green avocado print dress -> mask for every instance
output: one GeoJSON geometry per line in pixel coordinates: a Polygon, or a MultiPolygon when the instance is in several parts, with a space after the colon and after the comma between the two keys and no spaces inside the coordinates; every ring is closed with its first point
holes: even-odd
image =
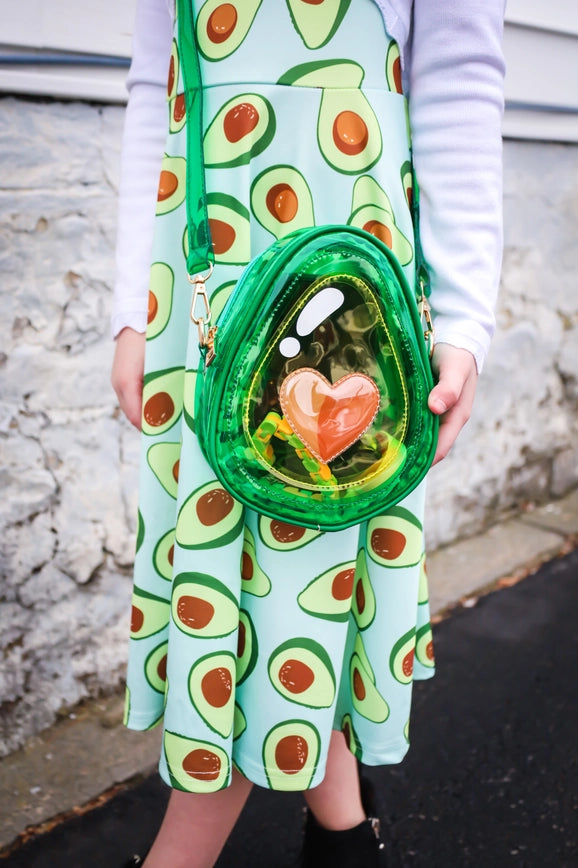
{"type": "MultiPolygon", "coordinates": [[[[398,763],[407,752],[412,681],[434,674],[422,529],[424,485],[382,516],[348,530],[325,534],[266,518],[242,507],[223,489],[203,457],[195,436],[194,388],[199,364],[198,334],[189,317],[191,290],[186,274],[186,122],[178,41],[174,39],[168,84],[168,131],[159,187],[150,293],[143,406],[141,479],[126,711],[127,726],[143,730],[164,721],[160,774],[169,785],[186,791],[213,792],[229,785],[233,765],[256,784],[276,790],[305,790],[322,782],[332,728],[342,731],[352,752],[367,765],[398,763]]],[[[411,285],[414,277],[410,150],[397,44],[385,33],[382,16],[374,0],[235,0],[192,0],[203,87],[207,202],[216,266],[208,285],[214,314],[222,309],[246,263],[276,239],[302,226],[349,222],[376,234],[394,250],[411,285]]]]}

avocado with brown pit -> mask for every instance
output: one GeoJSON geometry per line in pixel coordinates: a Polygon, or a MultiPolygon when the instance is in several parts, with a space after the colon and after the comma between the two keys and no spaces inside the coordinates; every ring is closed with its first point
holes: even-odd
{"type": "Polygon", "coordinates": [[[145,375],[143,384],[142,409],[142,432],[146,435],[159,435],[165,433],[178,421],[182,413],[184,368],[178,367],[158,371],[145,375]]]}
{"type": "Polygon", "coordinates": [[[395,506],[389,509],[386,513],[370,520],[367,527],[367,551],[372,560],[383,566],[399,568],[418,565],[422,557],[423,547],[423,528],[416,516],[404,507],[395,506]]]}
{"type": "Polygon", "coordinates": [[[205,165],[209,168],[228,168],[248,164],[256,156],[266,149],[273,138],[276,128],[275,114],[269,101],[261,95],[249,92],[241,94],[230,99],[221,107],[210,123],[204,136],[205,165]]]}
{"type": "Polygon", "coordinates": [[[238,623],[238,604],[236,598],[224,584],[212,576],[198,572],[188,572],[177,575],[173,583],[171,606],[172,619],[180,631],[190,636],[211,639],[229,635],[236,630],[238,623]]]}
{"type": "Polygon", "coordinates": [[[172,309],[174,274],[170,266],[162,262],[156,262],[151,265],[149,285],[146,339],[150,341],[162,333],[168,324],[172,309]]]}
{"type": "Polygon", "coordinates": [[[183,791],[203,793],[215,792],[228,786],[230,778],[230,764],[227,754],[219,746],[207,741],[192,739],[166,730],[164,734],[164,752],[172,787],[183,791]]]}
{"type": "Polygon", "coordinates": [[[228,738],[233,729],[234,711],[234,690],[236,667],[236,657],[230,652],[223,651],[206,655],[199,659],[191,668],[188,679],[188,688],[191,702],[207,725],[224,738],[228,738]]]}
{"type": "Polygon", "coordinates": [[[262,0],[233,0],[233,2],[222,2],[222,0],[206,0],[198,13],[196,27],[197,44],[202,55],[209,61],[218,61],[230,55],[240,47],[248,33],[261,4],[262,0]]]}
{"type": "Polygon", "coordinates": [[[294,167],[287,165],[277,165],[264,170],[254,181],[251,190],[251,207],[254,214],[263,227],[278,239],[298,229],[314,225],[313,199],[308,185],[302,174],[294,167]]]}
{"type": "Polygon", "coordinates": [[[165,154],[162,161],[157,194],[157,200],[156,215],[162,215],[173,211],[184,202],[186,195],[186,159],[179,156],[172,156],[165,154]]]}
{"type": "Polygon", "coordinates": [[[149,466],[164,489],[172,498],[176,499],[178,491],[178,484],[180,460],[181,444],[174,442],[163,442],[154,444],[147,450],[147,461],[149,466]]]}
{"type": "Polygon", "coordinates": [[[243,506],[226,491],[216,479],[207,483],[197,489],[185,500],[178,514],[176,529],[176,539],[179,545],[188,549],[200,549],[226,545],[239,536],[243,528],[243,506]]]}
{"type": "Polygon", "coordinates": [[[259,534],[262,540],[269,548],[281,551],[296,549],[306,545],[321,535],[321,531],[319,531],[288,523],[277,519],[272,519],[262,515],[259,520],[259,534]]]}
{"type": "Polygon", "coordinates": [[[150,686],[157,692],[164,694],[166,690],[167,666],[168,641],[165,641],[153,649],[149,654],[145,662],[145,676],[150,686]]]}
{"type": "Polygon", "coordinates": [[[333,704],[336,688],[335,674],[329,656],[323,647],[313,639],[302,637],[286,641],[274,650],[269,659],[268,666],[269,677],[275,689],[285,698],[293,702],[312,708],[328,708],[333,704]]]}
{"type": "Polygon", "coordinates": [[[376,613],[376,603],[375,596],[369,574],[365,549],[361,548],[358,553],[355,572],[355,583],[352,602],[352,612],[359,630],[365,630],[372,624],[376,613]]]}
{"type": "Polygon", "coordinates": [[[312,580],[298,596],[297,600],[301,609],[314,616],[334,621],[346,621],[349,616],[354,585],[355,571],[355,562],[348,561],[337,565],[326,571],[312,580]]]}
{"type": "Polygon", "coordinates": [[[135,587],[132,598],[130,634],[132,639],[144,639],[159,632],[169,625],[170,605],[167,600],[135,587]]]}
{"type": "Polygon", "coordinates": [[[320,737],[316,728],[309,722],[302,720],[289,720],[275,726],[268,732],[263,745],[263,765],[271,788],[284,791],[294,791],[308,789],[316,769],[320,751],[320,737]]]}

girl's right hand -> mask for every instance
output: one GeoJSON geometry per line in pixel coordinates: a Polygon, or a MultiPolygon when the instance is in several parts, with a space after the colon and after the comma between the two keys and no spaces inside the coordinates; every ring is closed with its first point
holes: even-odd
{"type": "Polygon", "coordinates": [[[116,338],[116,344],[111,376],[112,385],[118,397],[121,409],[129,420],[137,429],[141,430],[142,400],[145,348],[146,336],[126,326],[116,338]]]}

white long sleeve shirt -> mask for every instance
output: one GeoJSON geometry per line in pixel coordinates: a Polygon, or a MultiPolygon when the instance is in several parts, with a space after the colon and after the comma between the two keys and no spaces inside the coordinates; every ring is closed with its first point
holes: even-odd
{"type": "MultiPolygon", "coordinates": [[[[437,341],[468,349],[474,356],[480,372],[495,326],[494,312],[500,273],[502,246],[502,153],[501,128],[504,64],[501,46],[505,0],[375,0],[382,12],[388,33],[397,41],[401,49],[405,90],[409,97],[414,162],[421,193],[420,235],[431,278],[431,300],[437,341]]],[[[133,58],[127,82],[129,94],[123,143],[118,218],[116,282],[112,318],[113,336],[127,326],[142,332],[146,326],[149,275],[158,180],[166,132],[166,85],[173,30],[172,0],[139,0],[133,42],[133,58]]]]}

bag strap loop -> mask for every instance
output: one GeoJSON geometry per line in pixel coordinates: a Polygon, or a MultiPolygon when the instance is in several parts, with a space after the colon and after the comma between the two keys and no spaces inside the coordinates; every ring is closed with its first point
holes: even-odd
{"type": "Polygon", "coordinates": [[[183,81],[187,123],[187,161],[186,184],[187,234],[188,245],[187,270],[189,275],[195,275],[207,269],[213,270],[214,258],[206,202],[206,193],[203,151],[203,124],[201,74],[195,36],[192,0],[177,0],[177,6],[180,62],[183,81]]]}

